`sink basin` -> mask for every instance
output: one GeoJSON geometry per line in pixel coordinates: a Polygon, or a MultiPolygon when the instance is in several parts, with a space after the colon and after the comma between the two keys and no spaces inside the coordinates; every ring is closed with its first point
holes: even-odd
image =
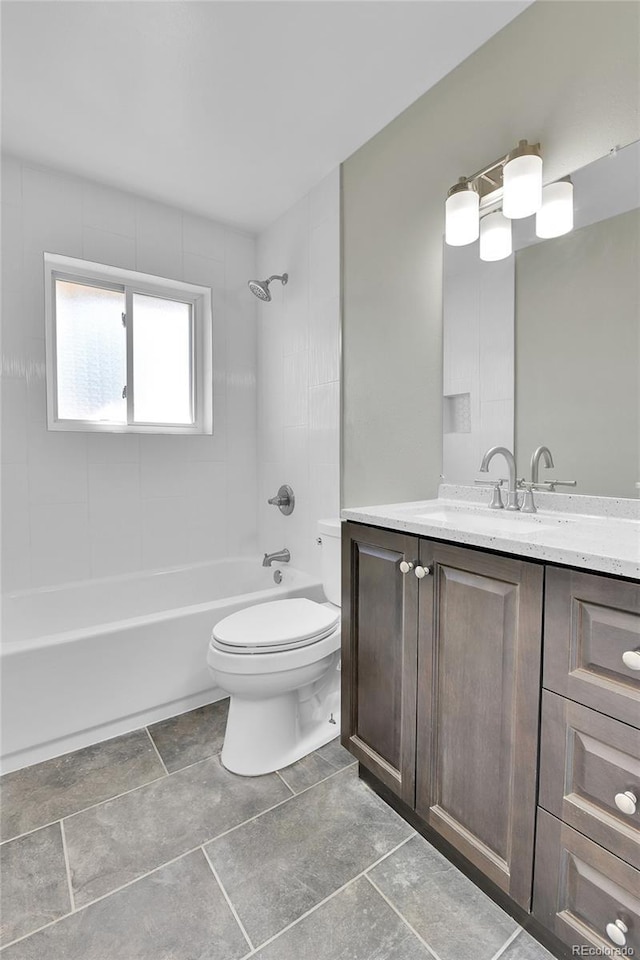
{"type": "Polygon", "coordinates": [[[531,534],[546,531],[573,522],[572,518],[564,516],[553,517],[539,514],[524,514],[502,510],[495,510],[479,505],[469,506],[446,504],[434,501],[433,505],[419,504],[406,513],[417,521],[437,525],[444,525],[497,537],[502,533],[512,536],[516,534],[531,534]]]}

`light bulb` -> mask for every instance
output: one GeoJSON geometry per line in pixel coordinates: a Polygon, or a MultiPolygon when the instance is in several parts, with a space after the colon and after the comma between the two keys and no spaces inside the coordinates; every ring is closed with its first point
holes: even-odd
{"type": "Polygon", "coordinates": [[[508,160],[503,169],[503,214],[510,219],[518,219],[532,215],[538,211],[542,202],[542,159],[539,153],[539,146],[529,146],[526,141],[520,141],[520,146],[510,154],[508,160]]]}
{"type": "Polygon", "coordinates": [[[573,184],[568,178],[548,185],[543,188],[542,195],[542,205],[536,215],[536,235],[542,239],[554,238],[570,232],[573,228],[573,184]]]}
{"type": "Polygon", "coordinates": [[[479,196],[475,189],[469,186],[462,180],[460,184],[452,188],[446,201],[445,210],[445,239],[448,244],[454,246],[464,246],[478,239],[479,233],[479,196]]]}
{"type": "Polygon", "coordinates": [[[512,252],[512,244],[511,221],[505,217],[501,211],[497,211],[484,217],[480,223],[480,259],[488,262],[501,260],[509,256],[512,252]]]}

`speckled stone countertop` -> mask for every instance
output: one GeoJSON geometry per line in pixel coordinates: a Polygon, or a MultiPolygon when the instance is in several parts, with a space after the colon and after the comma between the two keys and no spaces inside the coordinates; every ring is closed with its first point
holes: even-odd
{"type": "Polygon", "coordinates": [[[342,509],[343,519],[521,556],[640,580],[640,500],[631,500],[540,492],[535,494],[538,514],[524,514],[489,510],[490,490],[483,488],[442,484],[437,500],[342,509]]]}

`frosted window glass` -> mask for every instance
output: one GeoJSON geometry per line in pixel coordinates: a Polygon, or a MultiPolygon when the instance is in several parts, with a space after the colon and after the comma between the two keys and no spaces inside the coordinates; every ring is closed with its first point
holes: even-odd
{"type": "Polygon", "coordinates": [[[192,309],[190,304],[142,294],[133,294],[134,421],[140,423],[193,424],[191,359],[192,353],[192,309]]]}
{"type": "Polygon", "coordinates": [[[127,401],[121,397],[126,382],[126,332],[122,322],[122,315],[125,310],[125,292],[58,279],[55,283],[56,315],[56,358],[58,419],[127,423],[127,401]]]}

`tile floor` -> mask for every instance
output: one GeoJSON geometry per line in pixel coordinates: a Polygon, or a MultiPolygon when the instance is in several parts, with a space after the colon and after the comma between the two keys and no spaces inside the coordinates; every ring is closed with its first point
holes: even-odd
{"type": "Polygon", "coordinates": [[[219,760],[228,703],[223,701],[3,777],[0,861],[2,876],[0,943],[3,960],[332,960],[550,960],[550,955],[358,779],[352,757],[335,741],[283,771],[258,778],[240,778],[225,771],[219,760]]]}

